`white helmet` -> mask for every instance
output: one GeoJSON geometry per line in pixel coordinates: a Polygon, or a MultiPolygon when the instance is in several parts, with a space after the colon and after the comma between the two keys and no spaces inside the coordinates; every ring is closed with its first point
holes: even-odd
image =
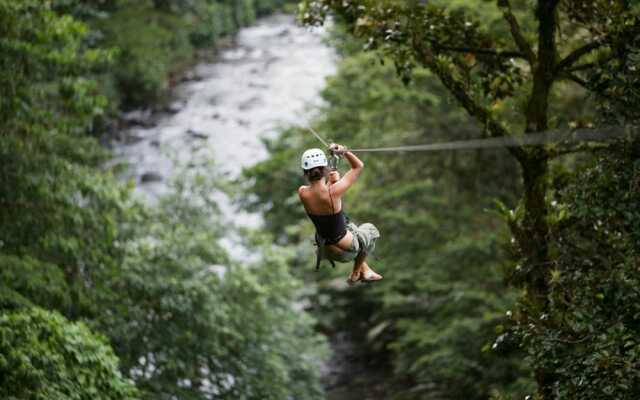
{"type": "Polygon", "coordinates": [[[328,162],[325,154],[323,150],[316,148],[312,148],[314,149],[309,149],[304,152],[301,158],[301,166],[303,170],[309,170],[316,167],[327,166],[328,162]]]}

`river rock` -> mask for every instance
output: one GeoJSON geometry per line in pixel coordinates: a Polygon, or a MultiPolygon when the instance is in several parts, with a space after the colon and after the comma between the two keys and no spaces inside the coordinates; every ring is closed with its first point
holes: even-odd
{"type": "Polygon", "coordinates": [[[255,107],[255,106],[259,104],[260,100],[258,96],[254,96],[249,99],[242,102],[238,105],[238,109],[242,111],[245,111],[255,107]]]}
{"type": "Polygon", "coordinates": [[[179,112],[184,108],[185,104],[184,102],[180,101],[174,101],[167,105],[164,110],[168,113],[175,114],[179,112]]]}
{"type": "Polygon", "coordinates": [[[157,172],[149,171],[150,172],[145,172],[141,177],[141,183],[159,182],[163,181],[163,176],[157,172]]]}
{"type": "Polygon", "coordinates": [[[250,82],[249,85],[250,88],[267,89],[270,87],[266,84],[260,83],[250,82]]]}
{"type": "Polygon", "coordinates": [[[146,127],[151,127],[154,125],[152,119],[152,113],[150,109],[143,110],[136,110],[122,114],[122,120],[126,123],[130,125],[138,125],[146,127]]]}
{"type": "Polygon", "coordinates": [[[182,77],[181,82],[199,81],[203,80],[203,77],[196,72],[195,70],[193,70],[186,72],[182,77]]]}
{"type": "Polygon", "coordinates": [[[201,132],[196,131],[192,129],[188,129],[187,132],[187,134],[194,138],[199,139],[208,139],[209,137],[209,135],[207,133],[201,132]]]}
{"type": "Polygon", "coordinates": [[[144,140],[144,138],[138,135],[131,133],[130,133],[126,135],[124,139],[124,143],[127,145],[133,145],[138,143],[144,140]]]}
{"type": "Polygon", "coordinates": [[[274,63],[280,60],[280,57],[274,56],[272,56],[267,59],[264,65],[264,70],[269,69],[270,66],[274,63]]]}

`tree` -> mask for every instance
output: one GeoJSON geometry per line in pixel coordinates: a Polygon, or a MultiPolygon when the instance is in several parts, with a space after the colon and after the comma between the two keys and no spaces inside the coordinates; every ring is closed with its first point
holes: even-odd
{"type": "Polygon", "coordinates": [[[16,311],[0,314],[0,393],[3,398],[18,399],[50,399],[54,398],[75,399],[121,400],[138,398],[138,394],[133,383],[123,377],[118,368],[118,360],[104,338],[90,332],[83,323],[71,323],[57,313],[48,312],[39,308],[24,308],[16,311]]]}
{"type": "MultiPolygon", "coordinates": [[[[157,209],[143,204],[131,197],[132,185],[119,183],[105,164],[110,155],[93,136],[95,125],[103,116],[108,105],[103,89],[93,78],[104,72],[115,52],[98,45],[85,24],[62,12],[84,14],[86,2],[60,2],[54,9],[49,1],[0,1],[2,67],[0,109],[0,361],[1,398],[34,398],[123,399],[138,396],[155,399],[176,396],[187,399],[218,398],[279,399],[291,396],[302,399],[317,399],[321,394],[314,360],[323,343],[312,331],[313,319],[289,306],[297,294],[297,282],[286,272],[286,254],[274,248],[265,251],[264,265],[234,266],[218,242],[223,231],[208,182],[183,179],[182,186],[157,209]],[[223,279],[216,271],[226,272],[223,279]]],[[[122,15],[111,9],[110,19],[122,15]]],[[[113,68],[105,72],[115,76],[113,68]]]]}
{"type": "MultiPolygon", "coordinates": [[[[478,18],[478,13],[466,7],[451,7],[439,2],[403,1],[352,1],[324,0],[302,2],[301,14],[308,24],[321,23],[327,12],[332,11],[347,23],[352,33],[367,40],[367,49],[377,49],[392,59],[403,79],[410,79],[412,69],[417,65],[424,66],[434,73],[462,107],[483,125],[485,134],[494,138],[545,131],[553,127],[565,127],[575,122],[570,114],[569,121],[557,105],[559,92],[567,83],[584,87],[586,97],[590,92],[584,76],[615,64],[631,50],[623,44],[622,37],[637,37],[640,30],[637,6],[625,1],[574,1],[538,0],[533,8],[519,2],[514,8],[508,0],[498,0],[491,9],[500,11],[502,21],[478,18]]],[[[546,325],[539,317],[548,311],[550,274],[548,181],[550,160],[573,149],[549,146],[530,148],[510,148],[510,153],[519,163],[523,182],[522,211],[510,224],[520,260],[513,280],[524,287],[526,294],[519,315],[522,323],[535,327],[546,325]]],[[[535,372],[540,396],[551,399],[556,376],[554,368],[539,365],[535,372]]],[[[588,115],[578,115],[578,124],[592,122],[588,115]]]]}
{"type": "Polygon", "coordinates": [[[162,200],[157,209],[149,209],[133,227],[132,235],[126,242],[126,255],[119,273],[104,277],[104,289],[93,296],[95,302],[101,305],[101,313],[93,324],[108,335],[116,352],[121,356],[124,372],[136,382],[144,398],[175,397],[183,399],[200,399],[213,397],[219,399],[280,399],[290,397],[302,399],[317,399],[321,397],[316,362],[323,356],[323,340],[312,331],[313,321],[305,312],[297,312],[291,307],[299,290],[298,283],[287,271],[288,256],[284,251],[265,245],[254,249],[263,256],[256,265],[238,265],[230,261],[223,247],[219,244],[220,238],[234,228],[223,225],[217,206],[210,196],[217,181],[201,175],[188,174],[176,179],[175,191],[162,200]]]}
{"type": "MultiPolygon", "coordinates": [[[[263,211],[269,229],[282,243],[298,245],[300,255],[295,267],[318,285],[317,292],[311,291],[311,308],[327,331],[349,335],[375,370],[390,368],[385,383],[386,397],[402,399],[460,398],[485,399],[497,391],[523,397],[530,388],[528,369],[519,361],[523,356],[513,341],[505,340],[499,349],[491,350],[497,325],[501,334],[506,334],[505,313],[514,300],[514,292],[504,287],[501,266],[506,230],[499,215],[484,212],[497,199],[513,204],[518,185],[514,161],[500,156],[498,151],[380,154],[360,154],[367,167],[342,205],[355,221],[372,221],[383,234],[371,261],[388,279],[373,287],[342,291],[333,280],[344,275],[344,267],[312,272],[309,240],[311,227],[293,189],[302,179],[298,165],[294,162],[305,148],[318,146],[316,139],[303,129],[291,128],[267,143],[271,158],[246,171],[248,185],[245,203],[254,209],[263,211]]],[[[325,104],[313,126],[327,137],[353,147],[371,147],[464,139],[477,129],[475,122],[447,99],[446,90],[428,70],[416,68],[411,82],[406,86],[396,79],[392,63],[380,64],[374,55],[351,52],[359,42],[341,34],[339,25],[333,39],[344,58],[340,61],[337,74],[329,79],[322,93],[325,104]]]]}

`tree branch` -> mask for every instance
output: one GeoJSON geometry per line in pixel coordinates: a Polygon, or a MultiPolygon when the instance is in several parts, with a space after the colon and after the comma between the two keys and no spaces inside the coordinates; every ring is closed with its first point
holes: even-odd
{"type": "Polygon", "coordinates": [[[545,338],[544,340],[551,342],[557,342],[567,344],[576,344],[581,343],[592,338],[592,335],[587,335],[583,337],[582,338],[573,340],[569,339],[555,338],[545,338]]]}
{"type": "Polygon", "coordinates": [[[586,81],[574,74],[569,72],[564,72],[556,77],[560,80],[568,80],[578,84],[579,85],[586,89],[588,89],[588,84],[586,81]]]}
{"type": "Polygon", "coordinates": [[[592,153],[603,150],[609,149],[611,147],[609,145],[605,144],[596,145],[588,143],[581,143],[574,146],[553,148],[547,151],[550,158],[555,158],[570,154],[582,152],[588,152],[592,153]]]}
{"type": "Polygon", "coordinates": [[[522,52],[507,50],[503,51],[492,49],[483,49],[463,47],[456,47],[443,45],[439,44],[435,41],[430,41],[435,50],[442,51],[449,51],[454,52],[474,54],[489,55],[504,58],[517,58],[528,59],[522,52]]]}
{"type": "MultiPolygon", "coordinates": [[[[471,116],[479,120],[487,129],[491,137],[510,137],[509,133],[504,126],[494,119],[489,111],[477,103],[466,90],[464,84],[454,77],[450,70],[439,61],[433,54],[430,49],[424,47],[420,41],[413,37],[413,47],[419,57],[419,61],[437,75],[440,80],[449,91],[471,116]]],[[[509,147],[508,150],[517,160],[524,160],[527,156],[525,150],[519,147],[509,147]]]]}
{"type": "Polygon", "coordinates": [[[605,44],[604,40],[596,40],[574,50],[557,64],[556,69],[559,72],[569,67],[575,63],[581,58],[585,55],[595,50],[605,44]]]}
{"type": "Polygon", "coordinates": [[[597,67],[602,66],[613,60],[617,58],[613,53],[608,56],[596,62],[592,62],[588,63],[580,64],[566,70],[568,72],[575,72],[583,70],[597,67]]]}
{"type": "Polygon", "coordinates": [[[522,33],[520,26],[514,14],[513,14],[509,0],[498,0],[498,5],[502,10],[504,19],[509,23],[512,36],[517,46],[523,54],[525,59],[529,61],[530,65],[534,65],[536,60],[536,56],[531,46],[522,33]]]}

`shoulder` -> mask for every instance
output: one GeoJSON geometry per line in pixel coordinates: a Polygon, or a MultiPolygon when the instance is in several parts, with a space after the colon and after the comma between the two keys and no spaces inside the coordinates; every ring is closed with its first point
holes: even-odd
{"type": "Polygon", "coordinates": [[[303,185],[298,188],[298,195],[301,197],[303,197],[306,193],[308,191],[309,187],[305,185],[303,185]]]}

